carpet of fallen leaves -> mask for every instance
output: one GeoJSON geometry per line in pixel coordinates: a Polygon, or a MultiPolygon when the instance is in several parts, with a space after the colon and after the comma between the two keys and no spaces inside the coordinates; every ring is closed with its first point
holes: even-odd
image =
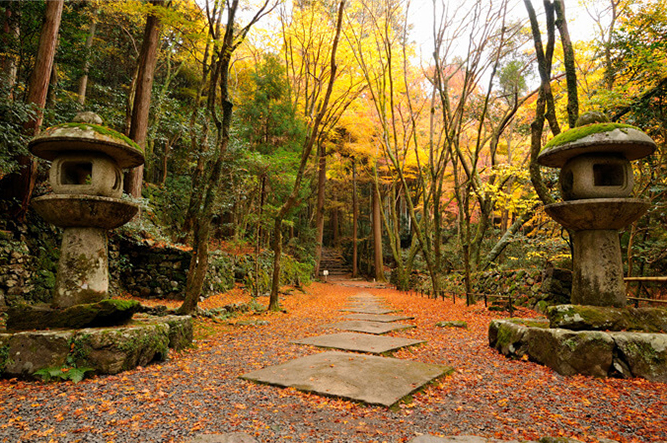
{"type": "MultiPolygon", "coordinates": [[[[9,380],[0,381],[0,442],[182,442],[199,433],[246,432],[262,442],[404,442],[420,434],[450,435],[467,434],[506,439],[566,436],[592,443],[603,437],[625,442],[652,442],[667,440],[667,385],[640,380],[596,379],[582,376],[564,377],[531,362],[509,360],[488,347],[487,330],[490,320],[507,314],[489,312],[481,305],[468,308],[460,301],[427,299],[389,289],[367,289],[360,286],[317,283],[283,298],[284,313],[245,314],[226,321],[196,320],[196,348],[170,354],[169,360],[113,376],[93,377],[78,384],[9,380]],[[393,333],[397,336],[429,340],[426,344],[394,353],[394,357],[453,366],[455,374],[438,380],[392,410],[248,382],[237,378],[244,373],[320,351],[311,347],[292,344],[292,340],[328,332],[320,326],[340,319],[348,297],[362,291],[383,296],[390,305],[414,317],[415,329],[393,333]],[[465,320],[470,329],[438,328],[434,323],[446,320],[465,320]]],[[[203,301],[203,308],[250,300],[247,294],[239,289],[203,301]]],[[[537,316],[533,311],[523,310],[516,315],[537,316]]]]}

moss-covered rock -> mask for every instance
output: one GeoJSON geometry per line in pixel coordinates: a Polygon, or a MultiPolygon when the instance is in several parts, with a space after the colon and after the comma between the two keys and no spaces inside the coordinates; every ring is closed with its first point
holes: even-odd
{"type": "Polygon", "coordinates": [[[516,324],[528,327],[549,328],[549,322],[547,319],[539,318],[511,318],[506,321],[516,324]]]}
{"type": "Polygon", "coordinates": [[[162,360],[167,357],[169,340],[169,326],[165,323],[155,323],[151,324],[138,323],[117,328],[83,329],[77,332],[75,339],[79,338],[82,343],[79,357],[76,361],[77,367],[89,367],[94,368],[97,374],[114,374],[140,366],[144,366],[155,360],[162,360]]]}
{"type": "Polygon", "coordinates": [[[495,320],[491,322],[489,333],[489,341],[491,346],[503,354],[513,358],[521,358],[526,356],[531,360],[549,367],[563,375],[582,374],[603,377],[607,376],[612,363],[612,358],[614,347],[614,340],[607,334],[601,332],[591,331],[578,332],[545,328],[543,323],[537,322],[539,326],[526,326],[517,321],[495,320]]]}
{"type": "Polygon", "coordinates": [[[436,326],[440,327],[449,328],[461,328],[465,329],[469,328],[467,322],[463,321],[459,321],[453,320],[455,321],[444,321],[438,322],[437,321],[436,326]]]}
{"type": "Polygon", "coordinates": [[[66,362],[67,356],[70,351],[70,341],[74,335],[74,331],[37,331],[33,332],[21,332],[13,334],[0,334],[0,341],[5,343],[6,353],[2,376],[29,377],[37,370],[50,367],[62,367],[66,362]]]}
{"type": "Polygon", "coordinates": [[[490,323],[489,338],[490,345],[506,356],[513,358],[527,357],[531,360],[551,368],[562,375],[580,374],[601,377],[641,377],[652,381],[667,382],[667,334],[654,333],[584,331],[574,331],[545,327],[546,323],[532,320],[514,319],[510,320],[495,320],[490,323]]]}
{"type": "Polygon", "coordinates": [[[572,330],[597,330],[620,331],[667,332],[667,310],[658,308],[636,308],[632,307],[620,308],[578,305],[561,305],[548,308],[547,313],[551,328],[562,328],[572,330]]]}
{"type": "Polygon", "coordinates": [[[7,329],[16,331],[52,328],[76,328],[109,326],[122,324],[131,319],[133,314],[140,309],[140,305],[137,301],[126,300],[106,299],[97,303],[77,305],[63,309],[56,309],[42,305],[38,306],[19,304],[8,309],[7,329]]]}
{"type": "Polygon", "coordinates": [[[597,331],[570,331],[558,329],[528,328],[523,338],[528,355],[530,359],[553,369],[561,375],[571,375],[580,374],[601,377],[606,377],[611,366],[614,347],[614,340],[607,334],[597,331]]]}
{"type": "Polygon", "coordinates": [[[168,334],[169,338],[169,348],[179,351],[185,348],[191,346],[193,339],[193,322],[191,316],[185,316],[171,315],[159,319],[169,326],[169,330],[168,334]]]}
{"type": "Polygon", "coordinates": [[[621,374],[626,377],[640,377],[651,381],[662,382],[667,382],[667,334],[633,333],[635,332],[620,332],[611,334],[616,344],[618,352],[616,354],[619,361],[618,367],[626,367],[630,370],[628,374],[621,374]]]}
{"type": "Polygon", "coordinates": [[[521,357],[525,354],[523,350],[524,346],[524,336],[529,328],[519,324],[505,320],[493,320],[489,326],[489,342],[490,346],[496,349],[504,355],[511,357],[521,357]]]}
{"type": "Polygon", "coordinates": [[[180,349],[190,345],[192,341],[192,318],[188,316],[176,316],[156,317],[144,316],[138,321],[133,321],[125,326],[53,331],[28,331],[13,333],[0,334],[0,377],[32,377],[38,370],[68,367],[84,368],[98,374],[113,374],[158,360],[166,358],[169,348],[180,349]]]}

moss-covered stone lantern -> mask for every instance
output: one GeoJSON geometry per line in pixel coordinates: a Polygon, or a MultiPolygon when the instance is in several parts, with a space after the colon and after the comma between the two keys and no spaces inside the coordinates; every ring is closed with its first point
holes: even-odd
{"type": "Polygon", "coordinates": [[[49,178],[53,193],[33,199],[32,206],[47,221],[64,229],[61,251],[52,306],[56,308],[65,308],[80,304],[97,302],[108,297],[109,278],[108,271],[107,230],[116,228],[128,222],[138,211],[138,205],[121,199],[123,187],[122,169],[142,165],[145,157],[139,146],[123,135],[101,125],[101,119],[93,113],[80,113],[74,122],[49,128],[29,143],[29,149],[34,155],[52,161],[49,178]]]}
{"type": "Polygon", "coordinates": [[[645,157],[653,153],[657,146],[650,137],[635,127],[602,121],[579,126],[562,133],[550,141],[538,157],[538,163],[545,166],[561,168],[558,184],[564,201],[545,206],[545,211],[560,224],[574,232],[573,243],[573,279],[571,300],[573,304],[623,307],[627,303],[623,278],[623,271],[618,230],[635,221],[645,213],[650,205],[644,200],[630,197],[634,183],[633,173],[630,161],[645,157]]]}
{"type": "Polygon", "coordinates": [[[192,343],[192,320],[190,316],[162,315],[158,317],[147,314],[138,301],[109,297],[107,231],[127,223],[138,211],[138,205],[122,198],[122,169],[142,165],[144,158],[142,150],[125,136],[100,125],[102,120],[94,114],[85,113],[76,117],[74,122],[49,128],[30,142],[28,147],[34,155],[52,161],[49,179],[54,192],[31,200],[33,207],[45,220],[63,228],[63,237],[52,305],[16,303],[8,307],[5,328],[0,328],[0,346],[6,358],[0,358],[0,378],[42,377],[78,381],[87,374],[114,374],[166,358],[169,348],[182,349],[192,343]]]}

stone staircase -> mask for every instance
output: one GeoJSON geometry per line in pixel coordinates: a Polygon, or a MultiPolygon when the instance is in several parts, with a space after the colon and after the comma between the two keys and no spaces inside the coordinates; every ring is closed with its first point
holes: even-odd
{"type": "Polygon", "coordinates": [[[329,277],[338,277],[349,276],[352,272],[352,268],[345,260],[341,253],[335,249],[329,248],[322,248],[322,256],[320,264],[320,276],[323,276],[323,271],[327,269],[329,277]]]}

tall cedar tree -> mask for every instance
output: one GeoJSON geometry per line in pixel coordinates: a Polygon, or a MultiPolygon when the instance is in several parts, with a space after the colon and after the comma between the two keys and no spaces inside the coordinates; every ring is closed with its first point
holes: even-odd
{"type": "MultiPolygon", "coordinates": [[[[145,150],[147,136],[152,87],[154,78],[154,73],[157,62],[157,56],[160,32],[160,18],[152,11],[148,15],[145,27],[144,37],[138,62],[136,85],[129,132],[129,137],[145,150]]],[[[126,176],[125,187],[126,192],[136,198],[141,197],[141,191],[145,166],[141,165],[132,169],[126,176]]],[[[152,0],[151,4],[155,7],[166,4],[164,0],[152,0]]]]}

